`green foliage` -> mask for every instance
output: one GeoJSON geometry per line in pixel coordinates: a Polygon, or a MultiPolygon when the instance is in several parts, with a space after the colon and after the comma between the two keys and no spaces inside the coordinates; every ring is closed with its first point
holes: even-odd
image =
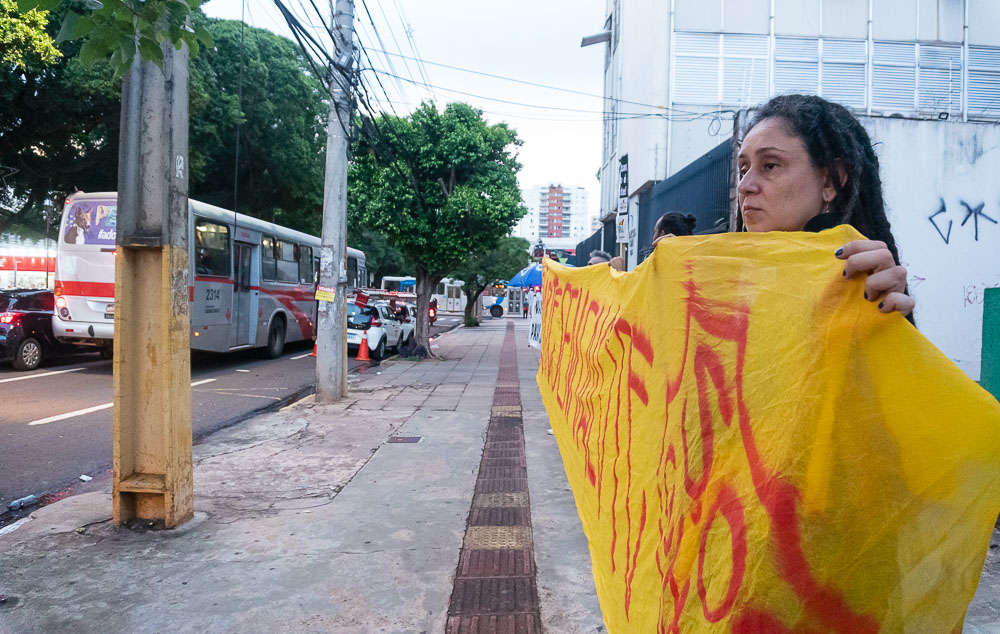
{"type": "Polygon", "coordinates": [[[137,53],[145,60],[154,62],[162,68],[163,60],[162,46],[167,43],[179,49],[184,43],[189,46],[192,56],[196,56],[200,45],[212,46],[212,39],[205,27],[190,20],[200,4],[200,0],[102,0],[98,2],[82,3],[75,0],[17,0],[21,12],[31,9],[52,10],[67,2],[68,9],[64,14],[56,42],[85,39],[79,54],[84,65],[90,67],[102,60],[107,60],[112,70],[119,76],[129,69],[137,53]],[[94,11],[88,11],[89,5],[102,5],[94,11]]]}
{"type": "Polygon", "coordinates": [[[440,113],[433,104],[424,103],[407,118],[384,116],[376,122],[380,135],[363,137],[355,148],[348,178],[348,218],[354,226],[364,225],[381,232],[414,264],[416,276],[434,284],[460,264],[472,253],[492,249],[524,213],[516,178],[520,166],[513,151],[521,143],[513,130],[504,124],[488,125],[480,111],[465,104],[451,103],[440,113]]]}
{"type": "MultiPolygon", "coordinates": [[[[306,72],[306,64],[293,42],[267,32],[247,27],[243,38],[246,46],[242,115],[237,99],[240,61],[239,22],[209,20],[198,12],[193,21],[217,35],[219,44],[190,63],[189,103],[190,123],[190,196],[232,209],[237,122],[242,120],[239,183],[239,211],[319,234],[322,195],[326,108],[321,85],[306,72]]],[[[0,231],[13,227],[44,227],[42,213],[46,199],[60,205],[65,195],[74,191],[112,191],[116,189],[121,85],[106,60],[87,68],[80,59],[81,42],[67,41],[58,45],[64,57],[44,69],[18,67],[0,76],[0,162],[19,171],[5,178],[7,188],[0,188],[0,231]]],[[[51,36],[62,22],[63,7],[55,11],[49,26],[51,36]]]]}
{"type": "Polygon", "coordinates": [[[48,11],[34,9],[21,13],[15,0],[0,0],[0,65],[12,65],[16,67],[50,64],[56,61],[61,55],[46,28],[48,24],[48,11]]]}
{"type": "Polygon", "coordinates": [[[450,276],[465,283],[463,289],[470,301],[476,300],[487,287],[499,281],[505,281],[530,264],[531,258],[528,252],[530,245],[528,241],[522,238],[510,236],[502,239],[494,249],[484,252],[472,253],[450,276]]]}
{"type": "Polygon", "coordinates": [[[191,160],[191,196],[210,203],[275,222],[319,236],[321,230],[327,111],[326,94],[321,84],[311,73],[307,62],[294,42],[262,29],[255,29],[235,21],[205,20],[216,44],[191,63],[190,130],[191,160]],[[237,133],[236,126],[240,120],[239,172],[234,172],[237,133]],[[238,105],[242,82],[242,114],[238,105]],[[238,194],[234,204],[234,185],[238,185],[238,194]]]}
{"type": "Polygon", "coordinates": [[[362,226],[357,227],[349,225],[348,229],[347,242],[349,246],[364,251],[366,258],[366,265],[368,273],[374,276],[373,287],[378,287],[382,277],[389,275],[396,276],[411,275],[413,268],[400,251],[390,244],[387,238],[382,234],[362,226]]]}

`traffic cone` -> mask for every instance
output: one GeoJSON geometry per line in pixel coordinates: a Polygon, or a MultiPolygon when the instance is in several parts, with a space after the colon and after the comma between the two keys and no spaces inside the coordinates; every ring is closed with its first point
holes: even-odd
{"type": "Polygon", "coordinates": [[[314,349],[310,356],[315,357],[317,356],[317,350],[318,344],[314,342],[314,349]]]}
{"type": "Polygon", "coordinates": [[[369,350],[367,336],[367,332],[365,329],[362,333],[362,338],[361,342],[356,358],[359,361],[370,361],[369,350]]]}

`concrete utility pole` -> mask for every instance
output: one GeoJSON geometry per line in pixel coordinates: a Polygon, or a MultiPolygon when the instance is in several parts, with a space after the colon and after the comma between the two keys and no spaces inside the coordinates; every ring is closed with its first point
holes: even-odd
{"type": "Polygon", "coordinates": [[[316,401],[322,403],[333,402],[345,397],[347,390],[346,310],[345,294],[347,286],[345,261],[346,251],[346,205],[348,148],[350,140],[346,132],[351,126],[351,68],[353,64],[353,25],[354,9],[353,0],[337,0],[333,17],[337,68],[332,69],[331,84],[331,105],[328,121],[328,133],[320,258],[320,278],[317,296],[319,303],[316,368],[317,372],[316,401]]]}
{"type": "Polygon", "coordinates": [[[123,81],[119,153],[114,348],[114,407],[113,490],[114,522],[121,524],[133,519],[162,520],[168,529],[193,517],[192,427],[191,422],[188,230],[188,48],[163,43],[163,68],[137,58],[123,81]]]}

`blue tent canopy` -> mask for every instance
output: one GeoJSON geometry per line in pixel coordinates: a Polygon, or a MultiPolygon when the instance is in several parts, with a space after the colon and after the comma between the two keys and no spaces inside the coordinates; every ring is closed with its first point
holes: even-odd
{"type": "Polygon", "coordinates": [[[541,286],[542,282],[542,265],[539,263],[534,263],[515,274],[507,284],[511,287],[522,287],[541,286]]]}

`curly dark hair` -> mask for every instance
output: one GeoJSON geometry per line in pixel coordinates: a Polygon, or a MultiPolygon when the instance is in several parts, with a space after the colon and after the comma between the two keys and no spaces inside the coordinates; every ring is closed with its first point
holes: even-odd
{"type": "Polygon", "coordinates": [[[899,255],[886,214],[879,169],[879,162],[867,132],[855,116],[845,107],[817,96],[792,94],[774,97],[756,110],[747,132],[763,120],[777,117],[785,122],[790,132],[803,140],[813,165],[828,172],[837,195],[830,204],[829,213],[834,214],[840,224],[850,224],[869,239],[883,241],[899,265],[899,255]],[[838,169],[843,169],[847,177],[842,184],[838,169]]]}
{"type": "Polygon", "coordinates": [[[668,234],[672,234],[676,236],[688,236],[693,234],[697,219],[694,215],[675,212],[670,212],[661,216],[656,222],[654,226],[654,237],[659,233],[668,234]]]}

